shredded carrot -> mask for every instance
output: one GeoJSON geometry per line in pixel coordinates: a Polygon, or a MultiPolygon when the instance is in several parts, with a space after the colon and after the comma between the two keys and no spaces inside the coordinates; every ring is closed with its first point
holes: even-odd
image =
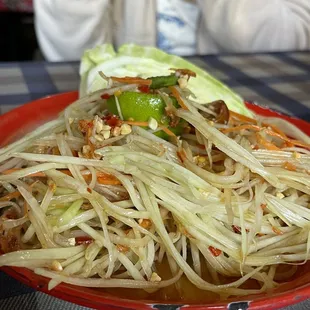
{"type": "Polygon", "coordinates": [[[181,151],[177,151],[177,155],[181,161],[182,162],[184,162],[187,158],[185,151],[182,149],[181,151]]]}
{"type": "MultiPolygon", "coordinates": [[[[238,121],[250,123],[255,124],[257,124],[257,121],[254,119],[243,115],[236,112],[230,110],[230,122],[234,122],[234,120],[238,120],[238,121]]],[[[275,133],[277,133],[283,137],[288,137],[276,126],[271,124],[263,123],[262,122],[262,126],[266,127],[270,127],[275,133]]]]}
{"type": "MultiPolygon", "coordinates": [[[[102,172],[98,172],[96,173],[97,177],[97,180],[99,184],[110,185],[120,185],[121,183],[115,176],[102,172]]],[[[81,171],[81,173],[84,179],[86,180],[90,180],[91,176],[90,172],[87,170],[83,170],[85,171],[81,171]]],[[[72,176],[71,172],[69,170],[65,169],[60,171],[70,176],[72,176]]]]}
{"type": "Polygon", "coordinates": [[[289,142],[283,141],[283,145],[282,143],[281,148],[293,147],[295,145],[293,143],[289,142]]]}
{"type": "Polygon", "coordinates": [[[260,184],[264,184],[265,183],[265,179],[261,177],[257,177],[260,179],[260,184]]]}
{"type": "Polygon", "coordinates": [[[209,246],[209,250],[212,254],[212,255],[216,257],[220,255],[221,255],[222,251],[219,249],[215,248],[211,246],[209,246]]]}
{"type": "Polygon", "coordinates": [[[148,126],[148,122],[136,121],[122,121],[123,123],[133,126],[137,126],[146,127],[148,126]]]}
{"type": "Polygon", "coordinates": [[[291,171],[296,171],[297,169],[295,165],[289,162],[286,162],[281,166],[285,169],[291,171]]]}
{"type": "Polygon", "coordinates": [[[248,117],[244,115],[238,113],[231,110],[229,110],[230,116],[230,121],[234,121],[232,120],[237,119],[239,121],[250,123],[256,124],[258,122],[255,119],[248,117]]]}
{"type": "Polygon", "coordinates": [[[128,252],[129,251],[129,247],[124,245],[118,244],[116,246],[119,252],[124,253],[128,252]]]}
{"type": "Polygon", "coordinates": [[[196,146],[200,149],[204,150],[206,148],[205,145],[199,144],[197,142],[196,146]]]}
{"type": "MultiPolygon", "coordinates": [[[[276,137],[284,141],[286,144],[283,145],[283,147],[290,146],[299,146],[308,149],[310,149],[310,144],[306,143],[302,141],[288,138],[279,128],[273,125],[262,123],[262,125],[267,128],[260,128],[259,126],[246,124],[248,125],[240,125],[235,127],[227,128],[220,130],[224,133],[227,133],[244,129],[251,129],[257,131],[262,130],[264,129],[267,134],[271,136],[276,137]]],[[[240,121],[246,122],[254,124],[258,124],[255,120],[243,115],[230,111],[231,113],[232,118],[236,118],[240,121]]],[[[279,148],[274,145],[270,142],[262,138],[258,140],[260,141],[260,143],[270,150],[280,150],[279,148]]]]}
{"type": "Polygon", "coordinates": [[[245,125],[236,126],[236,127],[225,128],[221,130],[223,133],[227,133],[235,131],[248,130],[246,129],[251,130],[260,131],[261,129],[262,128],[256,125],[245,124],[245,125]]]}
{"type": "Polygon", "coordinates": [[[131,84],[146,85],[150,86],[152,83],[153,82],[149,79],[145,79],[137,77],[117,77],[113,76],[110,78],[114,81],[121,82],[119,83],[131,84]]]}
{"type": "Polygon", "coordinates": [[[183,100],[181,97],[181,96],[177,89],[173,86],[169,86],[169,88],[171,91],[173,95],[177,100],[177,101],[181,107],[185,110],[189,110],[188,109],[183,100]]]}
{"type": "Polygon", "coordinates": [[[17,198],[21,195],[19,191],[16,191],[9,193],[4,196],[0,198],[0,201],[9,201],[15,198],[17,198]]]}
{"type": "Polygon", "coordinates": [[[6,170],[2,172],[2,174],[7,175],[13,173],[13,172],[21,170],[21,168],[12,168],[7,170],[6,170]]]}
{"type": "Polygon", "coordinates": [[[283,230],[282,232],[279,228],[272,226],[272,228],[273,232],[277,234],[278,235],[283,235],[283,230]]]}
{"type": "Polygon", "coordinates": [[[273,150],[277,151],[280,150],[278,147],[271,142],[262,137],[259,133],[256,133],[256,137],[259,144],[263,145],[267,150],[273,150]]]}
{"type": "Polygon", "coordinates": [[[281,135],[280,134],[273,131],[267,129],[266,132],[267,134],[272,136],[275,137],[279,138],[285,141],[286,142],[294,144],[292,145],[300,146],[305,148],[310,149],[310,144],[305,143],[299,140],[297,140],[291,139],[285,136],[285,137],[281,135]]]}
{"type": "Polygon", "coordinates": [[[99,174],[97,172],[97,180],[99,184],[110,185],[121,185],[121,183],[117,178],[112,175],[104,174],[103,173],[99,174]]]}
{"type": "MultiPolygon", "coordinates": [[[[99,171],[98,173],[97,171],[97,179],[98,183],[106,185],[120,185],[121,183],[117,178],[112,175],[104,173],[99,171]]],[[[89,170],[85,170],[80,172],[85,180],[89,180],[91,177],[89,170]]],[[[13,168],[7,170],[1,173],[7,175],[13,173],[13,172],[22,170],[22,168],[13,168]]],[[[43,172],[38,172],[28,175],[28,177],[46,177],[46,174],[43,172]]],[[[61,172],[69,176],[72,176],[71,172],[67,169],[62,169],[61,172]]],[[[1,197],[0,200],[1,202],[1,197]]]]}
{"type": "Polygon", "coordinates": [[[28,175],[31,177],[46,177],[46,176],[44,172],[37,172],[32,174],[28,175]]]}
{"type": "Polygon", "coordinates": [[[283,137],[286,137],[287,138],[286,134],[277,127],[277,126],[269,124],[262,123],[262,125],[266,127],[270,127],[275,133],[277,133],[283,137]]]}
{"type": "Polygon", "coordinates": [[[62,170],[57,170],[69,176],[72,176],[71,172],[69,171],[71,170],[65,169],[60,169],[62,170]]]}
{"type": "Polygon", "coordinates": [[[24,214],[28,214],[29,210],[29,205],[26,200],[24,200],[23,207],[24,214]]]}
{"type": "Polygon", "coordinates": [[[257,145],[251,145],[251,148],[254,150],[258,150],[259,148],[260,147],[256,144],[257,145]]]}
{"type": "Polygon", "coordinates": [[[255,234],[259,237],[265,236],[265,234],[261,233],[260,233],[255,234]]]}
{"type": "MultiPolygon", "coordinates": [[[[9,169],[2,172],[2,174],[7,175],[8,175],[14,172],[22,170],[22,168],[11,168],[13,169],[9,169]]],[[[38,172],[30,174],[29,173],[28,177],[46,177],[45,173],[43,172],[38,172]]]]}
{"type": "Polygon", "coordinates": [[[181,233],[187,237],[188,238],[194,239],[194,237],[184,228],[182,228],[181,231],[181,233]]]}
{"type": "Polygon", "coordinates": [[[168,128],[163,126],[159,127],[168,135],[172,137],[176,137],[176,135],[168,128]]]}

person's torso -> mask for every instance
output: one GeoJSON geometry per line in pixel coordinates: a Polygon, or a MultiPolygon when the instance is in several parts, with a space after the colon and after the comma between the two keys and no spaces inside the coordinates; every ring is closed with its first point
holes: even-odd
{"type": "Polygon", "coordinates": [[[199,10],[195,2],[194,1],[172,0],[157,0],[156,11],[156,31],[157,35],[156,46],[169,53],[180,55],[192,55],[197,53],[197,29],[199,10]]]}
{"type": "Polygon", "coordinates": [[[145,46],[156,46],[172,54],[187,55],[214,53],[217,49],[201,21],[201,13],[196,1],[178,0],[113,0],[113,42],[117,48],[124,43],[133,43],[145,46]]]}

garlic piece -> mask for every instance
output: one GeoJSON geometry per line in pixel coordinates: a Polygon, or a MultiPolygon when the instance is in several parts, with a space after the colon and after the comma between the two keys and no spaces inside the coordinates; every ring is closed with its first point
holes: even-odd
{"type": "Polygon", "coordinates": [[[148,126],[150,129],[155,130],[158,128],[158,124],[157,120],[152,117],[150,117],[148,121],[148,126]]]}
{"type": "Polygon", "coordinates": [[[102,142],[103,140],[103,139],[100,135],[96,135],[94,136],[96,140],[102,142]]]}
{"type": "Polygon", "coordinates": [[[100,132],[102,133],[101,134],[105,140],[109,139],[111,134],[110,130],[104,130],[100,132]]]}
{"type": "Polygon", "coordinates": [[[131,126],[127,124],[122,124],[120,128],[120,131],[121,135],[126,135],[131,133],[132,131],[131,126]]]}
{"type": "Polygon", "coordinates": [[[160,282],[162,280],[160,276],[155,272],[153,272],[150,279],[150,282],[160,282]]]}
{"type": "Polygon", "coordinates": [[[51,270],[56,271],[62,271],[63,269],[63,268],[59,261],[55,260],[54,260],[51,265],[50,268],[51,270]]]}

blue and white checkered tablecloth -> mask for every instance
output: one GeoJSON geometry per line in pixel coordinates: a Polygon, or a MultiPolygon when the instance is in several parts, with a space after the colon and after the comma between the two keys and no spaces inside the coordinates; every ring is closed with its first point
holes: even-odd
{"type": "MultiPolygon", "coordinates": [[[[310,52],[299,52],[295,53],[254,54],[234,55],[189,57],[188,59],[197,65],[205,69],[221,80],[243,96],[246,100],[253,101],[291,115],[310,121],[310,52]]],[[[19,63],[0,63],[0,112],[4,113],[22,104],[47,95],[78,89],[79,82],[78,63],[21,62],[19,63]]]]}
{"type": "MultiPolygon", "coordinates": [[[[192,62],[205,69],[232,88],[247,100],[256,102],[284,113],[310,121],[310,51],[308,52],[261,54],[228,55],[218,56],[198,56],[187,58],[192,62]]],[[[79,80],[79,64],[75,62],[71,63],[26,62],[22,63],[0,63],[0,113],[2,114],[24,103],[52,94],[74,90],[78,90],[79,80]]],[[[45,310],[72,309],[83,310],[88,308],[78,306],[33,290],[21,284],[4,273],[0,271],[0,309],[9,310],[45,310]]],[[[310,300],[285,308],[285,310],[303,310],[310,309],[310,300]]]]}

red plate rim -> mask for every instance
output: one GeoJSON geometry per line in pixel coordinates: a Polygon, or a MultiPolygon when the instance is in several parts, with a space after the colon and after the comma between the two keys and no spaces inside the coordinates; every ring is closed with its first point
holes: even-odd
{"type": "MultiPolygon", "coordinates": [[[[177,303],[170,302],[167,304],[161,302],[140,300],[131,300],[122,298],[108,294],[99,293],[94,289],[78,287],[67,284],[61,284],[51,291],[48,291],[47,287],[48,279],[37,275],[30,270],[25,268],[9,267],[2,267],[1,269],[14,278],[23,283],[31,287],[64,300],[85,306],[100,309],[123,309],[127,308],[138,309],[172,309],[171,306],[176,309],[186,308],[194,310],[207,310],[236,309],[235,306],[239,305],[243,309],[276,309],[296,303],[309,298],[310,294],[310,283],[305,283],[306,274],[295,280],[297,287],[291,288],[284,292],[274,292],[274,294],[265,296],[249,296],[238,301],[233,301],[229,304],[223,302],[211,304],[193,304],[185,305],[181,302],[177,303]]],[[[74,91],[49,96],[36,100],[21,106],[0,116],[0,145],[5,145],[10,141],[18,136],[22,135],[43,123],[56,117],[60,111],[64,109],[70,103],[77,99],[78,92],[74,91]]],[[[310,124],[303,120],[285,115],[274,111],[268,108],[249,103],[246,105],[256,113],[265,116],[275,116],[287,120],[297,126],[307,134],[310,135],[310,124]]]]}

